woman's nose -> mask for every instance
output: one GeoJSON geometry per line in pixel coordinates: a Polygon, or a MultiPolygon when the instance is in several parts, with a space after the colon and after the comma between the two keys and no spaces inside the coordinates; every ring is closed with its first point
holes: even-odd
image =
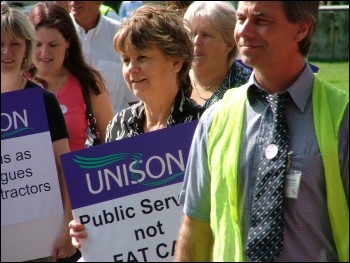
{"type": "Polygon", "coordinates": [[[200,45],[202,45],[202,37],[201,39],[200,35],[196,34],[198,35],[193,36],[193,44],[197,46],[200,45]]]}
{"type": "Polygon", "coordinates": [[[127,71],[130,73],[134,73],[138,71],[139,71],[139,67],[137,63],[138,62],[133,61],[129,61],[131,62],[127,65],[127,71]]]}

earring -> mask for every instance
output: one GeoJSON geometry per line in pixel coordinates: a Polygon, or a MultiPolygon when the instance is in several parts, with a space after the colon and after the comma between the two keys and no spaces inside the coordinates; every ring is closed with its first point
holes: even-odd
{"type": "Polygon", "coordinates": [[[26,68],[27,64],[28,58],[24,57],[21,65],[21,68],[26,68]]]}
{"type": "Polygon", "coordinates": [[[174,72],[177,73],[178,73],[179,69],[175,67],[174,68],[174,72]]]}
{"type": "Polygon", "coordinates": [[[68,57],[68,49],[67,47],[66,52],[65,59],[69,58],[68,57]]]}

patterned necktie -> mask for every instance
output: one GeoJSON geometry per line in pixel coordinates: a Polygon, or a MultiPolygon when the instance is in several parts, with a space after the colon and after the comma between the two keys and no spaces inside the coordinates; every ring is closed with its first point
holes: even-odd
{"type": "Polygon", "coordinates": [[[289,97],[284,95],[267,95],[263,96],[269,101],[273,114],[273,126],[264,141],[263,146],[263,155],[260,160],[256,182],[255,195],[253,206],[250,229],[249,228],[246,252],[248,257],[253,261],[271,262],[277,258],[282,252],[283,241],[284,219],[283,215],[284,207],[284,179],[286,171],[288,142],[288,127],[284,112],[289,97]]]}

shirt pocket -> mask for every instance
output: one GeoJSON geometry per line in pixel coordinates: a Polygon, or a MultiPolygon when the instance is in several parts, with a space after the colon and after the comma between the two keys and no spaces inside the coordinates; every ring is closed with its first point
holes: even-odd
{"type": "Polygon", "coordinates": [[[301,173],[301,179],[299,187],[299,194],[297,199],[287,199],[290,205],[295,206],[293,210],[301,218],[307,217],[305,219],[309,216],[314,216],[321,211],[325,212],[326,202],[326,190],[324,170],[321,155],[317,155],[313,156],[306,155],[292,156],[290,169],[302,172],[301,173]]]}

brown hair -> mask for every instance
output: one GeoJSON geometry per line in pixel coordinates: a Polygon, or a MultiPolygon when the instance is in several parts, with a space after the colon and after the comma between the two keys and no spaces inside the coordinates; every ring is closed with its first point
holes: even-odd
{"type": "Polygon", "coordinates": [[[282,1],[284,11],[288,21],[294,23],[298,21],[302,21],[309,20],[311,25],[310,30],[307,36],[303,40],[299,42],[299,50],[301,54],[305,57],[307,56],[310,50],[312,44],[312,40],[317,26],[320,1],[282,1]]]}
{"type": "Polygon", "coordinates": [[[122,23],[113,40],[114,46],[117,52],[124,53],[130,47],[136,50],[144,50],[154,46],[160,48],[165,55],[171,58],[183,60],[183,64],[181,69],[177,76],[178,80],[179,88],[183,90],[186,96],[190,96],[192,89],[191,81],[188,74],[190,69],[193,58],[193,46],[187,31],[184,26],[182,17],[176,13],[173,7],[167,7],[159,5],[146,4],[134,11],[130,17],[123,20],[122,23]]]}
{"type": "Polygon", "coordinates": [[[166,1],[166,6],[173,6],[179,14],[183,16],[183,15],[186,11],[188,7],[192,4],[193,1],[166,1]]]}
{"type": "MultiPolygon", "coordinates": [[[[78,79],[83,89],[84,94],[90,90],[97,95],[101,93],[97,83],[99,83],[103,89],[105,87],[102,76],[99,72],[86,63],[82,51],[81,45],[75,28],[71,18],[66,10],[57,4],[47,3],[37,3],[31,11],[28,16],[36,30],[41,27],[57,29],[65,39],[70,44],[67,50],[67,55],[64,61],[64,65],[73,75],[78,76],[78,79]]],[[[42,79],[35,78],[36,69],[33,67],[30,73],[34,76],[34,80],[37,80],[44,84],[42,79]]]]}

